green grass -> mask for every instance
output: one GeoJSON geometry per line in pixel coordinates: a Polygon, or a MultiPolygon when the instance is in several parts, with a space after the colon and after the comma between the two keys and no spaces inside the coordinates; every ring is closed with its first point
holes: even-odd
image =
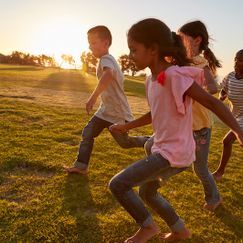
{"type": "MultiPolygon", "coordinates": [[[[97,83],[96,76],[82,73],[80,70],[69,70],[54,68],[44,68],[40,67],[26,66],[6,65],[0,64],[0,87],[23,87],[42,88],[60,91],[74,91],[87,92],[91,93],[96,86],[97,83]]],[[[127,93],[129,95],[141,97],[145,97],[144,82],[143,78],[138,78],[126,77],[124,85],[125,90],[127,93]]]]}
{"type": "MultiPolygon", "coordinates": [[[[55,101],[51,104],[40,104],[30,99],[20,99],[6,95],[0,97],[0,242],[88,242],[92,243],[107,242],[122,242],[138,228],[129,215],[120,207],[107,188],[108,183],[112,176],[131,163],[143,157],[143,149],[124,150],[115,143],[108,131],[104,131],[96,140],[91,160],[89,176],[66,175],[62,169],[63,165],[71,165],[76,155],[82,130],[89,118],[83,109],[61,106],[55,106],[55,101]]],[[[185,242],[242,242],[243,238],[242,228],[242,168],[243,152],[241,147],[236,142],[223,182],[218,184],[224,203],[215,214],[206,212],[201,208],[204,201],[203,189],[197,178],[190,169],[170,179],[160,191],[171,203],[193,233],[192,239],[185,242]]],[[[45,69],[37,69],[30,67],[5,66],[0,65],[0,87],[19,87],[34,87],[57,90],[81,91],[88,92],[95,83],[94,77],[87,76],[77,71],[45,69]],[[76,88],[66,84],[77,84],[76,88]]],[[[228,129],[220,123],[216,123],[213,129],[209,167],[213,171],[217,166],[221,152],[221,140],[228,129]]],[[[151,134],[151,128],[149,126],[134,130],[130,134],[151,134]]],[[[155,216],[156,221],[160,226],[163,233],[169,230],[162,220],[155,216]]],[[[132,90],[137,90],[137,86],[140,81],[128,82],[132,90]]],[[[161,242],[155,238],[152,242],[161,242]]],[[[135,96],[134,92],[130,93],[135,96]]]]}

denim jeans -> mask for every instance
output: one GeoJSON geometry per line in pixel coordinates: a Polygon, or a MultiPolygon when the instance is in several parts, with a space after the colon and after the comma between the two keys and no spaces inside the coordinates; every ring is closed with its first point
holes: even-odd
{"type": "MultiPolygon", "coordinates": [[[[83,130],[82,135],[82,140],[80,144],[77,159],[74,164],[74,166],[82,169],[86,169],[88,166],[93,147],[94,141],[94,139],[106,128],[110,128],[108,127],[114,123],[112,123],[104,120],[97,117],[98,116],[93,116],[83,130]]],[[[128,136],[128,133],[112,133],[111,131],[111,134],[116,141],[122,148],[143,147],[145,142],[150,137],[144,136],[128,136]]]]}
{"type": "MultiPolygon", "coordinates": [[[[169,176],[170,173],[172,176],[177,168],[172,168],[169,162],[159,154],[155,153],[145,158],[134,163],[127,168],[116,175],[112,178],[109,184],[110,190],[119,202],[141,227],[145,227],[152,223],[152,217],[144,205],[143,200],[149,206],[156,211],[167,224],[173,232],[181,231],[184,227],[184,222],[179,217],[171,206],[157,191],[160,186],[160,178],[164,176],[164,175],[169,176]],[[139,185],[139,197],[132,188],[139,185]]],[[[181,171],[187,169],[180,167],[181,171]]]]}
{"type": "MultiPolygon", "coordinates": [[[[205,200],[208,204],[213,204],[219,201],[220,200],[220,196],[215,182],[213,177],[211,173],[208,169],[208,159],[209,149],[211,134],[211,129],[209,128],[203,128],[202,130],[196,131],[193,132],[195,143],[196,141],[196,160],[193,164],[193,168],[196,174],[200,180],[204,188],[205,200]]],[[[153,144],[153,136],[146,141],[144,148],[147,155],[151,153],[151,148],[153,144]]],[[[162,178],[166,180],[169,177],[165,174],[162,178]]],[[[181,171],[178,171],[174,170],[173,173],[177,173],[181,171]]]]}
{"type": "Polygon", "coordinates": [[[205,197],[205,201],[209,204],[213,204],[219,201],[220,199],[219,191],[218,190],[214,179],[211,173],[208,169],[208,159],[209,149],[211,134],[211,128],[204,128],[196,132],[195,130],[193,133],[194,139],[196,143],[196,160],[193,164],[193,167],[196,174],[201,181],[204,188],[205,197]]]}

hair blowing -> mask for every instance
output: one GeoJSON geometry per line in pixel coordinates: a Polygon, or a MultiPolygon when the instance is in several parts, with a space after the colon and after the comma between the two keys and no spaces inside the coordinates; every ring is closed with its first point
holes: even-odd
{"type": "Polygon", "coordinates": [[[180,38],[176,33],[171,31],[163,22],[157,19],[153,18],[149,18],[140,21],[135,24],[129,29],[128,33],[128,37],[137,42],[144,44],[147,48],[157,46],[159,51],[159,57],[162,59],[167,56],[173,56],[173,64],[181,66],[188,65],[190,62],[187,57],[185,48],[180,38]]]}
{"type": "Polygon", "coordinates": [[[184,24],[178,31],[193,38],[195,38],[199,36],[202,38],[202,41],[199,48],[200,53],[203,53],[204,57],[208,60],[209,66],[213,72],[214,74],[216,71],[216,69],[222,67],[221,63],[220,62],[215,56],[214,54],[208,46],[209,44],[209,37],[207,29],[205,25],[200,21],[195,21],[184,24]]]}

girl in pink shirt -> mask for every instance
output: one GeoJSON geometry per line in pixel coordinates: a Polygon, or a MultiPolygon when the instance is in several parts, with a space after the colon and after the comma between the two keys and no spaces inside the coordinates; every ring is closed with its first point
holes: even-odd
{"type": "Polygon", "coordinates": [[[151,74],[146,81],[147,98],[151,111],[140,118],[122,125],[114,125],[110,128],[112,131],[123,132],[132,128],[148,124],[152,122],[154,133],[154,142],[151,155],[134,163],[113,177],[110,182],[109,187],[113,194],[119,202],[135,220],[140,226],[139,230],[131,237],[124,242],[129,243],[138,243],[145,242],[160,232],[159,228],[153,220],[151,215],[145,207],[143,201],[149,206],[154,209],[167,224],[172,232],[161,235],[162,239],[170,241],[190,238],[190,233],[183,221],[176,213],[170,204],[156,191],[160,186],[160,177],[171,174],[175,174],[174,170],[184,171],[195,159],[195,145],[192,132],[192,98],[213,111],[230,127],[231,127],[239,141],[243,146],[243,137],[239,125],[224,105],[215,98],[205,92],[197,83],[203,82],[203,70],[193,67],[185,67],[188,63],[185,50],[181,41],[180,37],[170,30],[164,23],[157,19],[150,18],[141,21],[133,25],[128,32],[128,44],[130,51],[130,56],[134,61],[139,71],[149,66],[151,74]],[[139,197],[132,188],[136,186],[139,186],[139,197]]]}

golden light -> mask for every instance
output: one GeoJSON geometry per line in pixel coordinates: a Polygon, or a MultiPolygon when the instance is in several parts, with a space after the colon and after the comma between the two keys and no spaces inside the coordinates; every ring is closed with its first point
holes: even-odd
{"type": "Polygon", "coordinates": [[[61,58],[61,54],[73,55],[76,65],[80,66],[80,56],[82,52],[88,50],[87,35],[86,33],[88,28],[80,23],[74,21],[67,18],[66,19],[62,18],[63,19],[57,19],[46,22],[40,27],[37,35],[35,39],[35,52],[42,54],[46,54],[54,57],[59,64],[63,63],[62,64],[62,68],[73,68],[73,66],[63,62],[61,58]]]}

